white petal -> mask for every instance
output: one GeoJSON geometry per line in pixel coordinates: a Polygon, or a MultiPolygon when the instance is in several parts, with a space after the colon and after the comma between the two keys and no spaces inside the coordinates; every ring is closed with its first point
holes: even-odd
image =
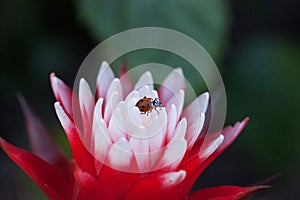
{"type": "Polygon", "coordinates": [[[119,93],[122,100],[123,100],[123,93],[121,83],[119,79],[117,78],[115,78],[111,83],[107,91],[106,98],[107,99],[111,98],[112,95],[116,92],[118,92],[119,93]]]}
{"type": "Polygon", "coordinates": [[[51,73],[50,78],[52,88],[56,99],[62,103],[62,105],[66,111],[70,116],[73,116],[72,99],[73,92],[72,91],[62,80],[57,77],[56,77],[54,73],[51,73]]]}
{"type": "Polygon", "coordinates": [[[126,139],[125,138],[121,138],[115,143],[114,143],[109,152],[108,157],[108,161],[110,166],[121,171],[130,171],[132,172],[138,170],[136,164],[134,156],[132,151],[126,139]]]}
{"type": "Polygon", "coordinates": [[[100,66],[99,72],[97,76],[97,98],[103,97],[104,98],[106,97],[107,91],[111,83],[115,77],[115,76],[112,70],[109,65],[105,60],[103,63],[102,61],[101,68],[100,66]]]}
{"type": "MultiPolygon", "coordinates": [[[[140,100],[138,99],[140,99],[138,91],[134,90],[133,91],[129,93],[125,100],[125,102],[127,102],[131,100],[132,99],[140,100]]],[[[135,105],[135,104],[136,103],[132,104],[135,105]]]]}
{"type": "MultiPolygon", "coordinates": [[[[99,98],[98,101],[97,101],[94,109],[93,122],[91,133],[92,133],[91,140],[94,141],[95,141],[95,131],[94,131],[97,121],[98,120],[103,119],[102,114],[103,98],[99,98]]],[[[92,153],[93,151],[94,153],[95,147],[95,142],[91,142],[92,153]]]]}
{"type": "Polygon", "coordinates": [[[161,147],[165,139],[165,136],[167,128],[167,115],[165,109],[162,109],[157,112],[158,111],[153,111],[149,114],[140,114],[139,112],[139,116],[142,120],[142,125],[146,127],[147,135],[149,139],[150,148],[150,152],[161,147]]]}
{"type": "Polygon", "coordinates": [[[224,139],[224,136],[221,134],[219,137],[208,144],[204,143],[200,149],[199,156],[199,158],[206,158],[212,154],[222,143],[224,139]]]}
{"type": "Polygon", "coordinates": [[[203,127],[205,119],[205,116],[202,112],[199,117],[195,120],[192,121],[194,122],[189,125],[188,126],[186,137],[185,137],[188,142],[188,149],[191,149],[195,142],[199,136],[203,127]]]}
{"type": "Polygon", "coordinates": [[[152,90],[151,93],[153,94],[149,95],[153,98],[159,98],[158,93],[156,90],[152,90]]]}
{"type": "Polygon", "coordinates": [[[189,119],[195,119],[200,116],[201,113],[206,113],[207,107],[208,107],[209,99],[209,94],[210,93],[206,92],[204,93],[196,98],[196,99],[185,108],[182,115],[188,118],[189,119]]]}
{"type": "Polygon", "coordinates": [[[176,119],[176,123],[179,118],[181,114],[183,108],[184,102],[184,98],[185,94],[183,90],[179,90],[175,95],[173,95],[171,99],[167,102],[165,106],[168,113],[171,109],[173,103],[176,107],[177,114],[176,119]]]}
{"type": "Polygon", "coordinates": [[[153,95],[152,90],[151,91],[148,85],[144,85],[146,86],[143,86],[137,90],[139,94],[139,99],[141,99],[146,96],[148,98],[155,98],[151,95],[153,95]]]}
{"type": "Polygon", "coordinates": [[[171,142],[172,142],[179,139],[184,138],[185,138],[185,136],[187,128],[187,123],[186,118],[182,118],[184,119],[181,119],[176,128],[175,133],[172,139],[171,138],[171,142]]]}
{"type": "Polygon", "coordinates": [[[91,141],[92,139],[92,125],[93,115],[95,103],[93,95],[88,84],[85,80],[86,79],[81,78],[79,84],[79,103],[81,116],[81,120],[77,123],[82,123],[80,128],[86,141],[86,145],[90,147],[93,145],[91,141]]]}
{"type": "Polygon", "coordinates": [[[149,137],[149,141],[150,151],[155,151],[161,149],[162,145],[163,147],[164,141],[164,134],[162,132],[161,130],[161,132],[150,138],[149,137]]]}
{"type": "Polygon", "coordinates": [[[114,111],[110,120],[109,121],[108,132],[109,130],[110,136],[113,142],[115,142],[121,138],[126,136],[126,132],[125,128],[124,119],[122,115],[122,112],[118,106],[114,111]]]}
{"type": "Polygon", "coordinates": [[[168,121],[167,138],[167,142],[169,142],[173,137],[175,133],[175,128],[177,123],[176,118],[177,120],[177,112],[176,107],[173,103],[171,106],[171,108],[167,114],[168,114],[168,121]]]}
{"type": "Polygon", "coordinates": [[[143,126],[143,124],[140,112],[137,107],[131,107],[129,106],[126,108],[123,109],[127,111],[123,111],[127,114],[123,116],[125,117],[124,118],[126,130],[127,133],[130,134],[135,131],[135,128],[138,127],[143,126]]]}
{"type": "Polygon", "coordinates": [[[163,158],[164,153],[164,149],[160,149],[155,151],[150,151],[149,154],[149,165],[151,170],[154,171],[160,169],[162,168],[158,168],[162,165],[160,164],[161,160],[162,156],[163,158]]]}
{"type": "Polygon", "coordinates": [[[209,100],[209,94],[206,92],[193,101],[189,106],[183,110],[182,116],[187,118],[188,126],[186,138],[188,142],[188,148],[190,149],[194,143],[195,141],[199,136],[203,127],[205,119],[205,115],[204,114],[206,111],[208,106],[209,100]]]}
{"type": "Polygon", "coordinates": [[[73,123],[65,112],[61,106],[59,102],[55,102],[54,106],[55,108],[55,110],[60,122],[66,133],[67,135],[71,129],[74,128],[74,124],[73,123]]]}
{"type": "Polygon", "coordinates": [[[164,121],[161,120],[158,115],[163,114],[163,112],[161,112],[161,113],[152,118],[151,123],[147,128],[146,126],[147,134],[147,135],[149,139],[150,151],[154,151],[160,149],[162,146],[164,141],[167,122],[166,120],[164,121]]]}
{"type": "Polygon", "coordinates": [[[162,103],[166,103],[173,95],[177,93],[180,89],[185,90],[186,86],[185,85],[185,80],[182,69],[181,68],[177,68],[171,72],[166,78],[161,85],[161,86],[159,89],[160,99],[162,103]]]}
{"type": "Polygon", "coordinates": [[[139,100],[139,95],[137,91],[134,91],[130,93],[126,99],[125,102],[124,106],[122,107],[124,116],[125,118],[129,117],[134,119],[132,120],[137,120],[137,123],[137,124],[141,125],[141,123],[138,123],[138,122],[141,121],[140,117],[140,113],[138,108],[135,106],[136,104],[139,100]]]}
{"type": "Polygon", "coordinates": [[[158,162],[156,169],[160,169],[167,166],[171,168],[171,169],[175,169],[181,161],[186,151],[187,143],[185,139],[179,139],[171,143],[169,143],[164,149],[160,150],[165,152],[164,153],[162,157],[158,162]]]}
{"type": "Polygon", "coordinates": [[[154,83],[153,78],[151,72],[148,71],[143,74],[141,76],[135,85],[134,89],[138,90],[143,87],[147,85],[150,89],[151,90],[153,90],[153,81],[154,83]]]}
{"type": "Polygon", "coordinates": [[[200,112],[206,113],[208,105],[209,99],[209,94],[210,93],[206,92],[204,93],[197,98],[197,100],[200,112]]]}
{"type": "Polygon", "coordinates": [[[140,128],[135,130],[137,131],[134,133],[133,133],[132,137],[130,137],[129,143],[132,149],[135,153],[149,153],[149,142],[147,136],[147,132],[145,127],[139,127],[140,128]]]}
{"type": "Polygon", "coordinates": [[[131,135],[135,132],[136,128],[141,126],[143,125],[140,112],[139,110],[135,105],[138,100],[139,97],[137,97],[138,93],[136,92],[134,92],[129,95],[130,96],[134,97],[132,98],[126,98],[125,102],[119,104],[118,107],[121,111],[124,123],[124,129],[123,131],[130,135],[131,135]]]}
{"type": "Polygon", "coordinates": [[[104,105],[104,119],[107,124],[109,123],[109,120],[112,114],[118,103],[122,100],[123,100],[123,94],[121,84],[119,79],[117,78],[115,78],[112,82],[108,89],[104,105]]]}
{"type": "Polygon", "coordinates": [[[133,135],[136,131],[136,129],[142,126],[143,126],[143,121],[142,123],[141,115],[139,110],[135,105],[138,100],[139,100],[139,96],[138,92],[134,90],[134,91],[129,94],[124,103],[125,104],[120,105],[120,110],[121,108],[124,120],[125,128],[125,132],[129,135],[133,135]]]}
{"type": "Polygon", "coordinates": [[[201,115],[201,113],[205,113],[206,112],[209,100],[209,94],[206,92],[198,97],[189,105],[185,108],[182,114],[182,116],[186,117],[188,122],[188,125],[189,127],[194,124],[198,124],[197,118],[198,119],[201,115]]]}
{"type": "Polygon", "coordinates": [[[139,172],[146,172],[151,170],[149,154],[149,142],[147,138],[146,137],[146,131],[144,127],[142,127],[139,131],[138,133],[134,133],[135,136],[140,135],[142,136],[140,137],[131,137],[129,141],[129,143],[134,153],[136,159],[139,172]]]}
{"type": "Polygon", "coordinates": [[[114,110],[117,106],[118,104],[122,99],[122,94],[118,92],[114,92],[110,97],[109,99],[106,99],[106,102],[104,114],[104,119],[107,124],[108,124],[112,114],[114,110]]]}
{"type": "Polygon", "coordinates": [[[94,110],[94,114],[93,123],[96,119],[97,118],[103,118],[102,108],[103,106],[103,98],[99,98],[96,103],[94,110]]]}
{"type": "Polygon", "coordinates": [[[83,125],[84,133],[84,135],[88,137],[88,136],[91,132],[91,130],[93,115],[95,103],[93,95],[88,84],[85,80],[86,79],[81,78],[80,80],[79,91],[79,100],[81,113],[83,125]]]}
{"type": "Polygon", "coordinates": [[[116,107],[110,120],[109,125],[109,131],[111,134],[114,141],[119,139],[120,137],[124,137],[124,134],[129,136],[134,134],[135,133],[137,128],[138,128],[143,125],[142,124],[140,113],[137,107],[128,104],[131,102],[125,101],[121,101],[116,107]]]}
{"type": "Polygon", "coordinates": [[[106,125],[103,119],[99,118],[96,118],[96,121],[94,121],[93,126],[94,144],[94,154],[93,156],[99,161],[103,163],[105,163],[106,162],[108,153],[112,145],[106,125]]]}

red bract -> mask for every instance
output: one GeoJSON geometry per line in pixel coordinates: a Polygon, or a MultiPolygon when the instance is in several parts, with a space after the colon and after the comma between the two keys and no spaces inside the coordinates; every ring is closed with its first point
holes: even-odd
{"type": "Polygon", "coordinates": [[[132,84],[126,68],[121,69],[120,78],[116,78],[108,64],[103,62],[100,69],[97,80],[96,98],[94,98],[88,84],[84,79],[80,80],[78,96],[62,81],[51,73],[51,84],[57,101],[55,105],[56,112],[69,140],[72,153],[72,160],[68,161],[48,135],[42,124],[28,106],[21,96],[20,101],[25,114],[27,127],[33,151],[32,153],[13,146],[1,138],[0,143],[2,148],[14,162],[18,164],[38,185],[50,199],[121,199],[182,199],[223,200],[238,199],[265,187],[261,186],[242,187],[232,186],[222,186],[203,189],[190,194],[191,188],[196,180],[209,164],[232,143],[248,122],[248,118],[224,129],[218,133],[206,134],[204,127],[209,120],[205,119],[210,94],[206,93],[201,95],[183,110],[185,90],[185,81],[181,68],[175,69],[164,81],[158,91],[154,90],[152,76],[150,72],[143,74],[135,85],[132,84]],[[164,107],[143,115],[135,105],[138,100],[144,97],[159,99],[164,107]]]}

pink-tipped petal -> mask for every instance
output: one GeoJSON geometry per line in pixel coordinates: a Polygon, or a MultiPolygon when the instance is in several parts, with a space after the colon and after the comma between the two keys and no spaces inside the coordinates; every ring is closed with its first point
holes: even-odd
{"type": "Polygon", "coordinates": [[[137,82],[134,87],[135,90],[138,90],[143,87],[147,85],[151,91],[152,89],[153,91],[154,86],[153,88],[153,82],[154,84],[153,78],[151,72],[148,71],[146,72],[140,76],[139,80],[137,82]]]}
{"type": "Polygon", "coordinates": [[[133,85],[131,80],[130,75],[128,71],[128,66],[126,60],[123,64],[119,74],[119,78],[122,86],[123,92],[123,96],[126,97],[133,89],[133,85]]]}
{"type": "Polygon", "coordinates": [[[104,98],[105,98],[109,87],[111,83],[115,77],[115,76],[112,70],[109,65],[105,60],[104,63],[103,61],[99,70],[99,72],[97,76],[97,84],[96,93],[97,99],[101,97],[104,98]]]}
{"type": "Polygon", "coordinates": [[[204,143],[200,149],[199,153],[198,155],[200,159],[205,159],[211,155],[222,143],[224,140],[224,136],[221,134],[219,137],[212,141],[208,143],[204,143]]]}
{"type": "Polygon", "coordinates": [[[173,95],[171,99],[169,99],[167,103],[164,105],[166,108],[166,109],[168,113],[171,109],[172,105],[175,105],[177,113],[176,119],[176,123],[177,122],[181,114],[183,108],[184,102],[184,97],[185,95],[184,90],[181,89],[179,90],[173,95]]]}
{"type": "Polygon", "coordinates": [[[70,166],[66,158],[58,146],[55,144],[40,120],[37,116],[31,109],[22,95],[17,95],[23,110],[26,122],[26,126],[28,135],[32,149],[34,154],[50,164],[55,166],[65,174],[66,178],[71,179],[71,173],[70,166]]]}
{"type": "Polygon", "coordinates": [[[154,176],[150,176],[139,181],[123,193],[121,197],[120,196],[120,200],[139,200],[141,199],[146,200],[150,200],[157,199],[155,200],[172,199],[179,199],[179,197],[177,193],[176,192],[176,186],[183,180],[184,180],[186,174],[185,171],[181,170],[177,172],[170,172],[154,176]]]}
{"type": "Polygon", "coordinates": [[[204,125],[205,119],[205,113],[207,109],[209,100],[209,94],[206,92],[201,95],[185,108],[182,114],[182,117],[186,117],[187,118],[188,126],[186,137],[186,138],[188,142],[188,151],[192,148],[195,142],[199,136],[204,125]]]}
{"type": "Polygon", "coordinates": [[[102,117],[103,98],[99,98],[95,105],[93,122],[92,129],[92,135],[91,139],[92,141],[92,145],[90,150],[95,158],[95,164],[96,174],[100,174],[99,173],[102,167],[103,163],[106,159],[107,152],[110,147],[106,142],[110,140],[104,140],[107,138],[102,138],[102,136],[106,135],[108,139],[109,138],[107,130],[106,125],[102,117]],[[107,145],[107,149],[105,148],[107,145]],[[103,154],[101,153],[104,152],[103,154]]]}
{"type": "MultiPolygon", "coordinates": [[[[191,151],[186,153],[185,158],[185,159],[189,159],[187,161],[185,160],[183,161],[189,163],[192,159],[197,158],[203,158],[202,160],[207,158],[208,157],[203,155],[208,154],[204,152],[209,152],[211,148],[208,148],[213,144],[217,142],[215,141],[222,140],[222,141],[224,140],[224,136],[220,134],[220,132],[212,134],[207,134],[206,137],[202,137],[197,140],[191,151]],[[199,155],[201,154],[202,156],[199,155]]],[[[193,166],[196,167],[197,167],[197,165],[193,166]]],[[[198,162],[199,165],[199,161],[195,161],[198,162]]],[[[211,154],[210,152],[209,156],[211,154]]]]}
{"type": "Polygon", "coordinates": [[[199,118],[194,120],[194,123],[188,125],[188,127],[186,137],[185,137],[188,143],[188,153],[191,150],[194,145],[196,141],[199,137],[202,129],[204,125],[205,120],[205,116],[204,113],[201,113],[199,117],[197,117],[199,118]]]}
{"type": "Polygon", "coordinates": [[[180,90],[180,89],[185,90],[186,86],[185,84],[185,80],[182,69],[181,68],[177,68],[171,72],[165,79],[161,85],[158,91],[160,97],[160,101],[164,104],[166,104],[170,98],[180,90]]]}
{"type": "MultiPolygon", "coordinates": [[[[96,118],[93,125],[94,144],[95,148],[94,151],[94,155],[93,155],[98,161],[103,163],[106,162],[108,153],[112,145],[112,141],[111,140],[105,123],[103,119],[100,118],[96,118]]],[[[99,168],[97,171],[99,172],[99,168]]]]}
{"type": "Polygon", "coordinates": [[[86,82],[84,78],[80,79],[79,90],[79,99],[81,114],[82,118],[83,132],[85,138],[87,142],[87,145],[91,145],[91,131],[92,127],[93,115],[95,104],[95,99],[87,82],[86,82]]]}
{"type": "Polygon", "coordinates": [[[221,145],[206,162],[212,161],[213,159],[219,155],[226,149],[231,145],[236,138],[241,132],[245,127],[247,124],[249,120],[249,118],[248,117],[243,120],[243,121],[234,123],[234,126],[228,126],[222,130],[222,135],[224,136],[224,140],[221,145]]]}
{"type": "Polygon", "coordinates": [[[71,117],[73,117],[72,98],[73,93],[72,89],[67,86],[62,80],[55,76],[55,73],[51,73],[50,76],[50,80],[53,92],[57,101],[61,104],[67,114],[71,117]]]}
{"type": "Polygon", "coordinates": [[[25,150],[16,147],[8,143],[0,137],[0,146],[14,162],[20,166],[36,183],[45,193],[50,199],[54,199],[63,200],[63,199],[70,200],[72,199],[73,181],[67,180],[63,173],[56,168],[49,164],[44,161],[35,155],[25,150]]]}
{"type": "Polygon", "coordinates": [[[248,187],[230,186],[216,186],[218,187],[207,188],[199,190],[191,194],[191,196],[187,199],[190,200],[200,200],[198,199],[205,200],[237,200],[247,196],[259,190],[269,188],[268,186],[252,186],[248,187]]]}
{"type": "Polygon", "coordinates": [[[119,79],[115,78],[112,82],[108,89],[104,105],[104,119],[108,125],[111,116],[118,103],[123,100],[123,96],[122,87],[119,79]]]}
{"type": "Polygon", "coordinates": [[[72,122],[64,111],[59,102],[57,102],[53,105],[55,105],[55,109],[62,126],[64,129],[69,141],[71,147],[72,153],[72,157],[75,159],[76,163],[82,170],[87,172],[93,176],[97,175],[96,174],[94,163],[94,158],[88,150],[82,140],[82,136],[80,136],[78,130],[75,126],[73,122],[72,122]]]}
{"type": "MultiPolygon", "coordinates": [[[[247,123],[249,119],[250,118],[245,118],[242,122],[238,122],[232,127],[233,126],[228,126],[222,130],[222,134],[224,137],[222,144],[207,158],[206,159],[198,156],[196,158],[195,156],[187,161],[183,163],[182,168],[186,170],[187,174],[187,177],[183,184],[182,189],[181,191],[183,195],[188,193],[191,189],[194,183],[199,176],[213,160],[221,154],[224,150],[228,148],[243,129],[247,123]]],[[[199,141],[200,144],[198,146],[198,140],[195,145],[196,146],[201,148],[203,141],[199,141]]],[[[218,136],[214,138],[220,137],[219,136],[219,131],[214,134],[218,136]]],[[[213,138],[214,136],[215,135],[210,136],[213,138]]]]}
{"type": "Polygon", "coordinates": [[[206,113],[208,107],[209,99],[209,94],[207,91],[199,96],[191,103],[184,109],[183,114],[184,115],[187,117],[192,119],[193,118],[199,117],[200,113],[206,113]]]}

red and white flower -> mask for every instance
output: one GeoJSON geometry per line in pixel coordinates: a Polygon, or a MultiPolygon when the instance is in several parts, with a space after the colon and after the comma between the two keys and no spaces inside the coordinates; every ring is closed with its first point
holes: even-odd
{"type": "Polygon", "coordinates": [[[119,78],[116,78],[107,62],[103,62],[98,75],[96,93],[95,98],[88,84],[85,79],[80,80],[78,96],[61,80],[52,73],[50,77],[52,86],[56,99],[55,110],[69,140],[72,153],[72,160],[68,161],[49,137],[40,121],[27,105],[24,99],[20,98],[25,115],[29,136],[33,149],[33,153],[23,150],[12,145],[0,138],[1,147],[8,155],[14,161],[34,180],[50,199],[158,199],[196,199],[209,200],[216,199],[220,200],[239,199],[265,186],[242,187],[234,186],[224,186],[202,189],[190,194],[190,191],[195,181],[208,165],[232,143],[248,122],[248,118],[231,126],[224,128],[220,133],[206,134],[205,125],[209,121],[204,117],[208,108],[209,94],[205,92],[184,109],[185,81],[182,70],[178,68],[168,75],[158,90],[154,90],[153,79],[150,72],[145,72],[133,87],[125,66],[121,71],[119,78]],[[145,96],[152,98],[158,98],[164,107],[144,116],[135,105],[138,100],[145,96]]]}

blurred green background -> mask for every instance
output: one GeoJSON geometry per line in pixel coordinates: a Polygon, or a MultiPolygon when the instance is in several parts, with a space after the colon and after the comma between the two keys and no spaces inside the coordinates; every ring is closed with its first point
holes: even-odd
{"type": "MultiPolygon", "coordinates": [[[[125,30],[137,27],[156,26],[174,29],[188,35],[203,45],[219,67],[225,83],[228,101],[227,124],[232,124],[246,116],[250,116],[250,122],[236,142],[207,169],[197,182],[195,189],[209,186],[226,184],[251,185],[281,171],[280,176],[271,182],[273,188],[256,194],[253,199],[300,199],[300,172],[300,129],[299,125],[300,99],[300,2],[296,0],[276,1],[264,0],[242,1],[235,0],[189,1],[170,0],[162,1],[150,1],[128,0],[122,1],[96,0],[67,0],[63,1],[53,0],[38,1],[34,0],[0,0],[0,34],[1,42],[0,49],[1,63],[0,86],[0,108],[1,112],[0,135],[15,145],[29,149],[23,118],[15,93],[20,90],[50,131],[57,142],[62,145],[69,156],[67,141],[54,112],[53,105],[54,99],[49,82],[49,72],[54,72],[72,86],[79,67],[86,55],[99,43],[108,37],[125,30]]],[[[1,150],[0,161],[0,199],[44,199],[43,194],[23,172],[1,150]]],[[[127,55],[129,66],[150,62],[160,62],[173,66],[182,66],[185,74],[191,74],[191,68],[178,58],[171,59],[157,52],[147,51],[136,55],[127,55]]],[[[204,88],[198,84],[197,93],[204,88]]],[[[115,62],[116,69],[120,62],[115,62]]]]}

